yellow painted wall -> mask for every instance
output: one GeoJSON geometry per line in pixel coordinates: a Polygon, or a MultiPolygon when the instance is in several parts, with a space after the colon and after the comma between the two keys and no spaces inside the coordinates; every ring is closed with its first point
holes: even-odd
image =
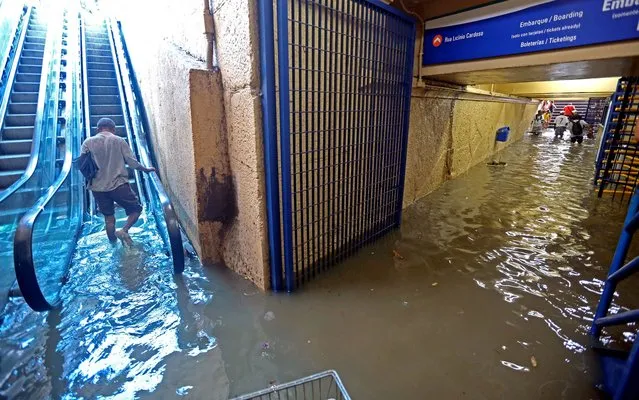
{"type": "MultiPolygon", "coordinates": [[[[611,78],[584,79],[574,80],[565,80],[498,84],[492,85],[492,91],[505,94],[529,97],[584,97],[607,96],[614,92],[617,84],[618,78],[615,77],[611,78]]],[[[476,87],[486,90],[491,90],[491,85],[477,85],[476,87]]]]}

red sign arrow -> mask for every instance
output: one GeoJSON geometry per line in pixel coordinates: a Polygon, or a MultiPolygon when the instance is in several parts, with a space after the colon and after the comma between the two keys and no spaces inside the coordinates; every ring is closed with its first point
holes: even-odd
{"type": "Polygon", "coordinates": [[[432,41],[432,45],[435,47],[439,47],[442,44],[443,40],[442,36],[438,34],[438,35],[435,36],[432,41]]]}

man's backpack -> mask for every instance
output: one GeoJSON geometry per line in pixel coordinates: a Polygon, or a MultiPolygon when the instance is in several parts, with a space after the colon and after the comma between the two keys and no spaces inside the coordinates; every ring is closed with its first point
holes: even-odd
{"type": "Polygon", "coordinates": [[[581,121],[578,120],[573,122],[572,133],[573,136],[583,136],[583,126],[581,125],[581,121]]]}
{"type": "Polygon", "coordinates": [[[89,185],[92,180],[96,175],[99,169],[95,163],[91,154],[91,152],[87,152],[81,154],[78,158],[73,161],[76,166],[80,171],[86,180],[89,185]]]}

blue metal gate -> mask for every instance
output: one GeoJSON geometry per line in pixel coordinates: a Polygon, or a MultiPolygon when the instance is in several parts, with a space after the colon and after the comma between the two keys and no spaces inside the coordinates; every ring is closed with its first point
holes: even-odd
{"type": "Polygon", "coordinates": [[[292,290],[330,266],[353,254],[356,250],[397,227],[401,219],[414,53],[415,22],[399,11],[375,0],[277,0],[277,17],[273,18],[273,1],[260,0],[260,35],[266,182],[272,289],[292,290]],[[274,40],[274,25],[278,35],[274,40]]]}
{"type": "Polygon", "coordinates": [[[598,186],[598,196],[600,197],[604,194],[611,194],[613,198],[618,198],[622,201],[628,200],[639,183],[639,143],[633,136],[638,122],[637,117],[639,113],[639,77],[621,77],[618,82],[616,91],[613,95],[605,126],[597,160],[594,183],[598,186]]]}

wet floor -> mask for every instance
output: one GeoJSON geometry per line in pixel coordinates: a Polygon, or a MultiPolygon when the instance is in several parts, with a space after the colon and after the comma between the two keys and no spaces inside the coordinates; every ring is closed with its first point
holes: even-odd
{"type": "MultiPolygon", "coordinates": [[[[588,348],[587,332],[626,209],[608,199],[597,199],[590,182],[596,148],[592,141],[577,146],[545,137],[527,137],[501,154],[506,167],[480,165],[405,210],[403,227],[292,295],[264,294],[223,268],[204,268],[192,260],[182,278],[172,278],[171,264],[153,230],[135,232],[136,248],[111,247],[101,233],[87,233],[78,245],[59,311],[35,315],[21,301],[12,301],[1,327],[0,398],[106,398],[110,399],[165,398],[223,399],[328,369],[337,369],[353,399],[514,399],[598,399],[595,364],[588,348]]],[[[639,297],[622,290],[615,303],[627,306],[639,306],[639,297]]],[[[628,332],[617,341],[632,340],[628,332]]]]}

